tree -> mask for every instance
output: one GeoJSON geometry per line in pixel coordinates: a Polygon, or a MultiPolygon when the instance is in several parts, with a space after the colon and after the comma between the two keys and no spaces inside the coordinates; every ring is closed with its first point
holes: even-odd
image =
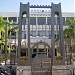
{"type": "Polygon", "coordinates": [[[75,20],[69,19],[65,22],[70,26],[68,28],[64,30],[64,39],[66,39],[68,44],[71,46],[72,45],[74,45],[74,41],[73,43],[74,37],[74,26],[75,20]]]}
{"type": "MultiPolygon", "coordinates": [[[[66,43],[70,46],[74,44],[73,39],[74,41],[74,30],[75,20],[69,19],[67,20],[66,21],[67,26],[68,24],[68,29],[67,27],[64,31],[64,37],[65,43],[66,43]]],[[[60,36],[58,32],[57,37],[55,40],[56,43],[58,41],[60,36]]]]}
{"type": "Polygon", "coordinates": [[[5,42],[5,37],[6,27],[6,23],[9,23],[7,28],[8,30],[8,38],[10,35],[11,31],[16,32],[18,30],[18,26],[13,27],[15,26],[11,25],[14,23],[12,22],[14,21],[8,22],[7,21],[2,18],[4,17],[0,17],[0,49],[1,51],[1,46],[5,44],[4,40],[5,42]]]}
{"type": "Polygon", "coordinates": [[[0,17],[0,47],[1,49],[1,44],[3,44],[2,40],[3,42],[4,40],[5,36],[4,38],[5,34],[4,36],[5,30],[5,23],[6,21],[2,19],[4,18],[0,17]]]}
{"type": "MultiPolygon", "coordinates": [[[[6,27],[6,23],[8,23],[7,29],[8,31],[8,36],[6,37],[9,37],[11,32],[11,31],[16,32],[18,30],[18,26],[13,27],[12,23],[13,25],[13,21],[9,22],[7,22],[7,21],[2,18],[4,17],[0,17],[0,51],[1,53],[5,53],[5,50],[7,50],[7,52],[9,52],[8,56],[6,57],[8,58],[10,54],[10,51],[12,49],[8,49],[11,47],[8,48],[9,45],[6,45],[7,47],[6,46],[7,49],[5,49],[5,38],[6,27]]],[[[1,56],[3,55],[0,56],[2,58],[1,61],[4,60],[5,60],[5,55],[1,56]]],[[[10,38],[7,38],[8,41],[10,38]]]]}

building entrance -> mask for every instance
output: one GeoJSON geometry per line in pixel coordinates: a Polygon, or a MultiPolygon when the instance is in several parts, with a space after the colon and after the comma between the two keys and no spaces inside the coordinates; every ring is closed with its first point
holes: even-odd
{"type": "Polygon", "coordinates": [[[50,46],[46,43],[42,41],[38,41],[40,42],[37,42],[32,46],[31,51],[31,57],[33,58],[38,54],[46,54],[50,59],[52,51],[51,50],[50,46]]]}
{"type": "MultiPolygon", "coordinates": [[[[20,7],[19,22],[19,31],[18,46],[18,65],[20,65],[20,62],[22,66],[23,62],[25,66],[25,61],[20,61],[21,52],[20,54],[22,46],[22,37],[23,27],[24,27],[28,28],[25,30],[27,31],[26,40],[25,39],[28,51],[27,52],[28,54],[27,55],[28,59],[26,60],[29,66],[31,63],[32,57],[34,57],[38,54],[43,52],[46,53],[46,54],[49,58],[50,56],[53,61],[53,63],[52,61],[53,65],[60,65],[58,64],[63,65],[65,64],[65,56],[64,47],[64,43],[63,28],[62,18],[61,9],[61,4],[59,3],[60,4],[56,4],[52,3],[51,6],[43,6],[39,5],[41,6],[37,5],[38,6],[34,5],[30,6],[29,3],[25,4],[20,3],[20,7]],[[43,42],[38,42],[40,41],[40,36],[38,40],[33,40],[35,41],[31,40],[30,34],[31,30],[30,27],[31,29],[30,21],[31,23],[30,19],[31,21],[30,16],[30,8],[49,8],[50,9],[51,7],[51,19],[49,19],[51,23],[49,26],[50,28],[49,29],[49,33],[48,34],[52,33],[51,34],[51,38],[45,38],[48,40],[45,41],[46,40],[42,38],[44,37],[41,38],[43,41],[43,42]],[[55,48],[57,48],[55,41],[56,37],[57,36],[58,35],[59,32],[59,35],[59,37],[60,35],[58,44],[59,50],[59,54],[56,58],[55,53],[55,48]],[[46,46],[49,48],[49,51],[46,51],[46,48],[42,48],[45,50],[42,50],[41,44],[46,46]],[[22,24],[23,20],[26,16],[26,26],[22,24]],[[59,24],[55,25],[55,15],[57,18],[56,23],[57,23],[59,24]],[[35,45],[37,50],[35,51],[37,52],[33,52],[34,48],[35,45]],[[58,57],[60,59],[61,57],[61,61],[59,63],[58,57]],[[55,34],[56,30],[57,30],[58,33],[57,33],[57,35],[56,35],[55,34]],[[31,48],[31,43],[34,43],[32,47],[31,48]],[[51,47],[51,53],[50,50],[50,45],[51,47]],[[45,42],[48,42],[48,44],[46,43],[45,42]],[[37,47],[40,46],[40,48],[37,47]],[[57,28],[56,27],[57,25],[57,28]]],[[[41,34],[41,30],[43,32],[40,28],[41,28],[41,26],[38,30],[41,34]]],[[[32,31],[34,28],[36,27],[32,27],[32,31]]],[[[38,38],[38,36],[35,37],[38,38]]],[[[33,39],[35,38],[33,37],[32,37],[33,39]]],[[[47,24],[46,25],[47,27],[47,24]]]]}
{"type": "Polygon", "coordinates": [[[33,57],[31,58],[31,73],[32,73],[32,75],[52,75],[52,52],[49,45],[47,43],[41,41],[34,44],[31,49],[31,56],[33,57]],[[34,51],[36,46],[37,47],[37,50],[36,51],[34,51]],[[43,47],[45,47],[43,48],[43,47]],[[40,47],[40,48],[39,47],[40,47]],[[42,47],[42,48],[41,48],[42,47]],[[48,52],[49,51],[49,52],[48,52]],[[48,53],[49,53],[49,54],[48,53]],[[51,56],[51,57],[50,57],[51,56]]]}

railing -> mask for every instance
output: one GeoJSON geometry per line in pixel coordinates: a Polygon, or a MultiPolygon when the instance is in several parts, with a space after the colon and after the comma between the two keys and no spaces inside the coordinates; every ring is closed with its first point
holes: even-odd
{"type": "Polygon", "coordinates": [[[55,69],[51,70],[55,72],[52,72],[52,75],[72,75],[72,71],[69,69],[55,69]]]}

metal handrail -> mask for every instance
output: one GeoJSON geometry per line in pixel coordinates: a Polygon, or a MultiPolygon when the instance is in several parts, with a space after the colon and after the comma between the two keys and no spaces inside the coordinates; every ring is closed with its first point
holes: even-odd
{"type": "Polygon", "coordinates": [[[69,70],[70,71],[70,75],[72,75],[72,73],[71,69],[52,69],[55,70],[69,70]]]}

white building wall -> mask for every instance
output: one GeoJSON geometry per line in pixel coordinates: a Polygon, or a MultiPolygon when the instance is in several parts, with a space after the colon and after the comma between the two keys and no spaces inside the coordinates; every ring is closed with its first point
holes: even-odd
{"type": "MultiPolygon", "coordinates": [[[[33,30],[36,30],[36,36],[38,34],[38,30],[41,30],[42,30],[42,25],[39,26],[37,22],[37,17],[46,17],[46,25],[47,23],[47,17],[51,17],[51,16],[50,12],[31,12],[30,15],[30,17],[36,17],[36,25],[33,26],[33,30]],[[40,28],[41,29],[39,29],[39,28],[40,28]]],[[[33,43],[37,42],[41,40],[47,42],[45,43],[51,44],[51,39],[48,39],[50,38],[45,36],[41,37],[38,36],[34,37],[30,36],[31,39],[30,42],[33,43]]],[[[17,12],[0,12],[0,16],[5,17],[7,17],[8,20],[8,17],[17,17],[17,24],[18,22],[19,13],[17,12]]],[[[62,17],[66,17],[64,18],[69,17],[75,17],[75,13],[65,12],[63,12],[62,15],[62,17]]],[[[27,25],[25,25],[25,30],[24,27],[22,27],[23,29],[21,30],[26,31],[27,31],[27,25]]],[[[64,25],[63,28],[63,30],[67,28],[68,26],[69,25],[64,25]]],[[[47,24],[46,26],[47,30],[45,31],[49,30],[49,26],[47,24]]],[[[27,39],[23,39],[22,42],[25,41],[27,45],[27,39]]],[[[46,30],[45,29],[45,25],[43,25],[43,30],[46,30]]],[[[32,25],[30,25],[31,30],[30,28],[31,31],[32,29],[32,25]]],[[[12,39],[11,42],[14,42],[15,40],[12,39]]],[[[17,43],[18,45],[18,40],[16,40],[16,45],[17,43]]],[[[17,33],[17,37],[18,39],[18,35],[17,33]]],[[[55,28],[56,30],[56,25],[55,28]]],[[[51,29],[51,26],[50,27],[51,29]]],[[[46,31],[46,33],[47,33],[47,32],[46,31]]]]}

